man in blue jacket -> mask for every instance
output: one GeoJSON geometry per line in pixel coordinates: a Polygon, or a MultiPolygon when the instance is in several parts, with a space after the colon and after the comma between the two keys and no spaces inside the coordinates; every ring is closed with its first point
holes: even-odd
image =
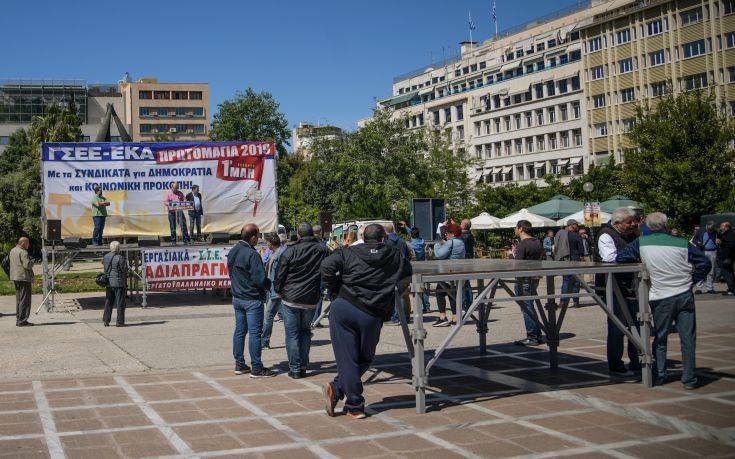
{"type": "Polygon", "coordinates": [[[236,325],[233,337],[233,354],[235,361],[235,374],[239,375],[249,372],[251,378],[275,377],[275,372],[263,366],[261,359],[262,348],[261,341],[264,312],[264,303],[267,298],[271,283],[266,274],[264,266],[260,256],[254,247],[258,241],[259,228],[254,224],[246,224],[243,228],[241,234],[242,239],[230,250],[227,256],[227,264],[229,272],[233,305],[236,321],[236,325]],[[250,333],[249,340],[249,353],[251,358],[252,370],[247,366],[244,359],[245,334],[250,333]]]}
{"type": "Polygon", "coordinates": [[[695,304],[691,286],[703,280],[711,268],[711,263],[697,247],[684,239],[670,235],[667,225],[667,215],[656,212],[647,216],[646,223],[652,234],[642,236],[629,244],[616,256],[616,261],[620,263],[643,261],[650,276],[650,286],[649,297],[654,319],[655,335],[653,344],[656,364],[656,384],[661,385],[666,382],[667,374],[666,363],[667,339],[672,323],[676,322],[681,345],[682,363],[683,368],[681,380],[684,388],[690,390],[697,387],[697,379],[695,373],[695,355],[696,333],[695,304]]]}
{"type": "MultiPolygon", "coordinates": [[[[457,313],[455,295],[449,292],[451,288],[450,284],[446,282],[439,282],[437,285],[437,303],[439,311],[439,319],[431,326],[438,327],[447,327],[456,323],[454,317],[457,313]],[[453,317],[451,322],[447,320],[446,311],[446,305],[447,297],[448,297],[453,317]]],[[[434,255],[436,260],[455,259],[465,259],[465,247],[461,238],[455,236],[446,225],[441,228],[440,233],[441,241],[436,243],[434,247],[434,255]]]]}

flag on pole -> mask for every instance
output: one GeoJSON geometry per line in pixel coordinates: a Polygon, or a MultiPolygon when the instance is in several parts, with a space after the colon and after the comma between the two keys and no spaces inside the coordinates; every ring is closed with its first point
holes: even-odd
{"type": "Polygon", "coordinates": [[[469,24],[469,28],[472,32],[473,31],[476,29],[476,26],[471,16],[471,12],[468,12],[469,18],[468,22],[469,24]]]}
{"type": "Polygon", "coordinates": [[[492,6],[492,16],[495,27],[495,34],[497,38],[498,32],[498,25],[497,18],[496,5],[495,1],[493,1],[492,6]]]}

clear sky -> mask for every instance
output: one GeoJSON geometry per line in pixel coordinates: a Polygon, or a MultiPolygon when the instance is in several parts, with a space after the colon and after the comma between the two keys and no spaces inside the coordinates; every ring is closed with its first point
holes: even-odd
{"type": "MultiPolygon", "coordinates": [[[[493,35],[492,0],[279,0],[208,0],[86,1],[68,0],[3,0],[0,12],[0,78],[57,78],[82,79],[90,83],[116,83],[127,70],[134,79],[149,75],[165,82],[209,82],[212,107],[249,86],[273,93],[292,127],[300,121],[331,123],[353,131],[357,120],[369,116],[376,100],[390,96],[392,77],[428,64],[431,58],[441,59],[443,46],[447,54],[458,52],[460,41],[469,39],[468,14],[471,10],[476,27],[472,38],[481,41],[493,35]]],[[[500,30],[566,7],[576,0],[496,0],[500,30]]]]}

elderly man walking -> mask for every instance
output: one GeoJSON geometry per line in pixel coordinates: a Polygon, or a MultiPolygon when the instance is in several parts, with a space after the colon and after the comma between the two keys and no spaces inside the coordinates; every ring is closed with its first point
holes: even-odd
{"type": "Polygon", "coordinates": [[[267,298],[271,283],[267,276],[260,256],[254,247],[258,241],[259,228],[254,224],[247,224],[242,228],[241,239],[227,254],[227,263],[231,284],[233,307],[235,314],[236,324],[233,336],[233,356],[235,360],[235,374],[239,375],[250,372],[250,378],[274,377],[276,373],[269,369],[264,367],[261,359],[262,351],[262,333],[264,313],[264,304],[267,298]],[[249,333],[248,345],[252,369],[246,365],[244,358],[245,335],[249,333]]]}
{"type": "Polygon", "coordinates": [[[27,326],[35,325],[27,320],[30,314],[33,275],[33,263],[28,253],[30,242],[27,237],[21,237],[15,247],[9,252],[10,266],[10,280],[13,281],[16,291],[16,326],[22,327],[27,326]]]}
{"type": "Polygon", "coordinates": [[[681,381],[685,389],[696,389],[695,360],[696,332],[695,303],[691,287],[706,277],[711,267],[711,263],[701,250],[684,239],[669,234],[666,214],[656,212],[648,215],[646,222],[651,234],[643,236],[629,244],[615,258],[619,263],[643,261],[650,276],[650,289],[649,296],[655,327],[654,347],[656,366],[656,384],[663,385],[667,378],[666,358],[667,350],[667,339],[672,323],[676,322],[681,345],[682,363],[683,368],[681,381]]]}
{"type": "Polygon", "coordinates": [[[335,416],[335,408],[340,399],[346,398],[344,413],[354,419],[365,419],[363,389],[361,377],[371,365],[380,336],[383,322],[390,317],[394,307],[397,286],[413,273],[409,260],[400,254],[397,247],[384,243],[385,229],[377,224],[370,224],[365,228],[363,244],[336,251],[322,262],[322,276],[332,298],[337,297],[331,304],[329,327],[337,368],[337,374],[332,382],[324,385],[325,408],[328,416],[335,416]]]}
{"type": "Polygon", "coordinates": [[[289,376],[295,380],[306,376],[312,335],[311,328],[316,308],[321,298],[321,276],[320,271],[321,263],[330,253],[329,249],[315,236],[312,227],[307,223],[303,223],[297,228],[298,241],[286,247],[279,260],[274,279],[274,290],[281,297],[282,303],[281,311],[285,330],[285,343],[289,364],[289,376]]]}
{"type": "Polygon", "coordinates": [[[109,326],[113,308],[117,310],[116,317],[116,327],[125,327],[125,321],[126,295],[127,275],[128,267],[126,257],[120,254],[120,244],[117,240],[110,243],[110,252],[104,255],[102,262],[104,271],[108,276],[109,280],[109,284],[106,288],[106,298],[104,306],[103,319],[103,324],[105,327],[109,326]]]}
{"type": "MultiPolygon", "coordinates": [[[[626,207],[619,207],[612,212],[610,223],[602,226],[597,239],[595,261],[600,262],[615,262],[617,257],[634,237],[635,212],[626,207]]],[[[641,369],[638,351],[634,344],[628,341],[628,349],[629,365],[627,369],[622,359],[625,344],[624,339],[625,335],[608,318],[607,353],[608,366],[611,373],[625,374],[629,371],[637,372],[641,369]]],[[[625,305],[619,302],[616,294],[613,299],[613,312],[619,319],[622,315],[622,308],[627,308],[632,318],[637,317],[638,305],[634,288],[634,275],[627,273],[613,275],[626,300],[625,305]]],[[[607,275],[596,274],[595,279],[595,288],[600,295],[604,297],[606,291],[607,275]]]]}

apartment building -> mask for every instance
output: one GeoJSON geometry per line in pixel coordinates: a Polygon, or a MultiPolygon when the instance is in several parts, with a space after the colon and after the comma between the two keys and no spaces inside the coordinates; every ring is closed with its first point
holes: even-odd
{"type": "Polygon", "coordinates": [[[657,98],[669,92],[678,93],[696,88],[712,87],[719,102],[726,104],[732,115],[735,107],[735,65],[735,0],[651,0],[647,1],[614,2],[607,10],[594,16],[592,22],[580,30],[585,46],[584,60],[588,128],[591,141],[589,150],[595,163],[602,164],[614,157],[617,162],[624,161],[625,152],[634,147],[626,135],[635,125],[635,105],[644,102],[654,103],[657,98]]]}
{"type": "MultiPolygon", "coordinates": [[[[89,141],[95,137],[102,124],[108,103],[112,104],[119,116],[123,117],[124,109],[123,100],[117,85],[91,85],[82,80],[47,80],[11,79],[0,81],[0,153],[7,146],[11,134],[19,129],[24,129],[29,126],[34,116],[43,115],[50,105],[66,105],[73,102],[79,119],[84,140],[89,141]]],[[[111,128],[113,140],[119,140],[119,134],[114,124],[111,128]]]]}
{"type": "Polygon", "coordinates": [[[536,182],[542,186],[545,174],[554,174],[565,180],[585,172],[591,164],[605,164],[613,154],[618,161],[624,160],[624,151],[633,147],[625,136],[635,123],[635,103],[652,100],[670,90],[675,92],[714,85],[719,99],[735,110],[735,90],[728,87],[735,75],[735,33],[734,0],[590,0],[512,28],[481,44],[462,42],[460,56],[394,78],[393,96],[378,103],[380,107],[394,109],[394,117],[403,118],[408,128],[428,127],[444,131],[456,150],[465,150],[478,159],[480,166],[473,169],[472,174],[476,181],[496,184],[536,182]]]}
{"type": "Polygon", "coordinates": [[[302,122],[292,130],[292,143],[293,153],[301,155],[308,159],[311,155],[313,142],[317,139],[334,139],[344,136],[343,130],[337,126],[325,125],[318,125],[302,122]]]}
{"type": "Polygon", "coordinates": [[[125,123],[130,126],[132,141],[152,141],[159,139],[182,141],[208,140],[209,134],[209,98],[208,83],[163,83],[154,78],[142,78],[135,82],[122,81],[119,83],[125,106],[125,123]]]}

